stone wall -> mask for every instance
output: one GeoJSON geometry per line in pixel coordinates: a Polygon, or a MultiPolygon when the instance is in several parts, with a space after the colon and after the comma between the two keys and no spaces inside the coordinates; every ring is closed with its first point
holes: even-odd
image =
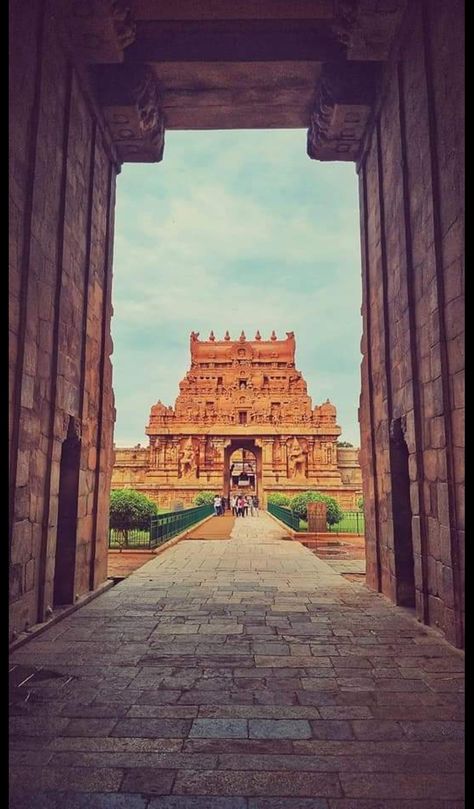
{"type": "Polygon", "coordinates": [[[404,483],[399,464],[400,446],[407,450],[416,612],[423,621],[440,628],[451,642],[461,645],[463,633],[464,541],[463,493],[463,357],[463,7],[461,2],[411,2],[391,59],[380,75],[373,123],[359,164],[363,285],[362,392],[360,414],[366,521],[368,583],[399,604],[410,574],[410,561],[399,546],[396,527],[404,483]]]}
{"type": "Polygon", "coordinates": [[[74,557],[74,597],[95,588],[106,576],[108,505],[112,457],[113,396],[111,382],[110,299],[115,178],[116,172],[111,149],[88,92],[86,80],[76,71],[66,48],[62,46],[52,3],[12,3],[11,36],[11,109],[10,158],[11,164],[10,275],[10,436],[11,482],[10,571],[11,631],[16,634],[50,614],[53,603],[61,450],[69,428],[80,442],[80,466],[77,499],[77,532],[74,557]]]}

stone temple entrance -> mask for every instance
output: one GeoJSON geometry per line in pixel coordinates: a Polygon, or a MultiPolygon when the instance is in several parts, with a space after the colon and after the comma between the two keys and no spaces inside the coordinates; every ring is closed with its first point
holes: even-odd
{"type": "Polygon", "coordinates": [[[223,491],[227,497],[236,493],[255,495],[261,500],[262,494],[262,449],[257,444],[255,439],[242,440],[234,439],[229,441],[229,445],[225,447],[224,462],[224,484],[223,491]]]}

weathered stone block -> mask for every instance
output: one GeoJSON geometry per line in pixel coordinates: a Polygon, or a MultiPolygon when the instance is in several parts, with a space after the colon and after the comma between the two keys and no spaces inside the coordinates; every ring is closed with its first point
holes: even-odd
{"type": "Polygon", "coordinates": [[[14,601],[20,598],[23,594],[23,566],[20,562],[16,564],[10,564],[10,601],[14,601]]]}

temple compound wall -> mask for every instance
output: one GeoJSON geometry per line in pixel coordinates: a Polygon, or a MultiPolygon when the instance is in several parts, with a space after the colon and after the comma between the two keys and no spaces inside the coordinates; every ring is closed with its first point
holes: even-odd
{"type": "Polygon", "coordinates": [[[233,341],[227,332],[224,340],[216,340],[212,332],[208,341],[201,341],[194,331],[190,339],[191,367],[180,384],[180,392],[174,407],[168,407],[159,402],[152,407],[146,432],[149,438],[149,448],[116,448],[112,488],[130,487],[144,492],[164,508],[173,508],[176,504],[191,505],[198,491],[210,490],[228,495],[233,491],[253,491],[265,506],[269,493],[280,492],[290,496],[309,490],[317,490],[334,497],[345,510],[355,509],[363,491],[357,449],[337,447],[337,440],[342,430],[336,423],[336,408],[328,401],[313,408],[305,380],[295,366],[295,336],[289,331],[285,340],[278,340],[274,332],[269,340],[263,340],[258,331],[254,340],[247,340],[243,332],[238,340],[233,341]],[[231,473],[233,455],[243,449],[247,460],[245,471],[252,472],[240,481],[231,473]]]}
{"type": "Polygon", "coordinates": [[[53,2],[12,3],[11,44],[10,217],[10,626],[13,634],[48,618],[56,606],[71,603],[106,580],[109,494],[113,449],[112,435],[114,418],[110,337],[112,254],[116,175],[120,166],[109,135],[93,103],[88,83],[62,37],[53,2]]]}
{"type": "Polygon", "coordinates": [[[433,0],[409,3],[390,58],[377,75],[371,123],[362,140],[358,163],[360,201],[364,332],[360,416],[366,526],[367,582],[396,602],[414,607],[421,621],[440,628],[453,643],[462,644],[464,603],[464,221],[463,3],[433,0]]]}
{"type": "MultiPolygon", "coordinates": [[[[420,621],[440,629],[451,642],[462,646],[464,609],[464,64],[464,3],[460,0],[393,0],[379,4],[368,0],[270,0],[227,2],[172,0],[95,0],[85,3],[68,0],[10,2],[10,409],[10,624],[12,635],[48,617],[55,608],[95,589],[106,577],[108,506],[113,457],[114,406],[111,379],[112,254],[116,176],[123,162],[155,163],[163,159],[164,129],[308,128],[308,157],[322,161],[353,161],[359,178],[363,293],[362,390],[360,403],[361,457],[366,515],[367,583],[397,603],[414,608],[420,621]]],[[[295,446],[289,452],[285,422],[244,426],[257,442],[263,480],[277,484],[289,470],[288,457],[317,483],[323,443],[335,446],[328,421],[315,439],[312,425],[301,420],[295,446]]],[[[204,440],[206,425],[188,435],[183,424],[180,442],[187,437],[187,449],[158,442],[156,469],[161,469],[160,452],[171,451],[175,474],[188,475],[190,458],[212,482],[211,453],[224,451],[204,440]]],[[[165,431],[165,415],[158,410],[149,425],[157,438],[165,431]]],[[[227,422],[221,440],[231,440],[241,426],[227,422]]],[[[326,483],[336,479],[339,464],[332,454],[326,483]]]]}

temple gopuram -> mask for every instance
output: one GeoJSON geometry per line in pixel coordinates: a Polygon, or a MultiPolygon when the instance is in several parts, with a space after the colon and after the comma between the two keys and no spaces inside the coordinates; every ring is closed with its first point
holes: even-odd
{"type": "Polygon", "coordinates": [[[179,385],[180,391],[173,408],[160,402],[152,406],[146,431],[149,447],[116,448],[112,488],[130,487],[143,492],[165,508],[189,507],[198,491],[209,490],[227,495],[239,491],[256,494],[264,506],[270,492],[280,492],[290,496],[309,490],[317,490],[336,498],[344,509],[356,508],[362,489],[357,448],[336,446],[341,430],[336,421],[336,408],[329,400],[313,407],[304,378],[295,365],[295,335],[288,331],[285,340],[279,340],[273,331],[269,340],[264,340],[258,331],[253,340],[248,340],[243,331],[238,340],[232,340],[227,331],[223,340],[217,340],[213,332],[203,342],[195,331],[190,334],[190,369],[179,385]]]}

